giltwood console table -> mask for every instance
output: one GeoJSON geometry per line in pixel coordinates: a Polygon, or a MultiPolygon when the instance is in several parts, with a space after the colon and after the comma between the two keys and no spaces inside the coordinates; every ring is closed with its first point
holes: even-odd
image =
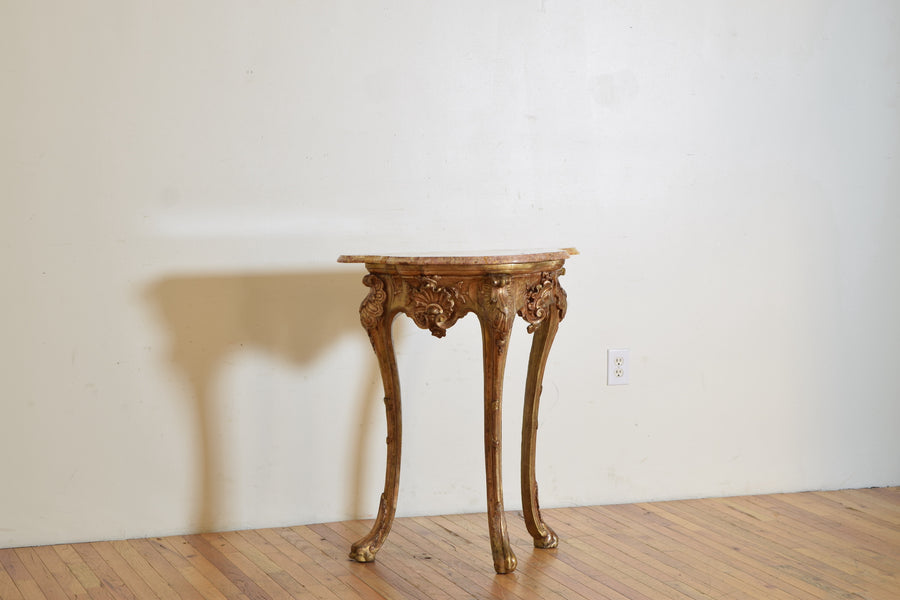
{"type": "Polygon", "coordinates": [[[352,545],[349,557],[360,562],[371,562],[387,537],[395,515],[400,471],[401,419],[399,380],[391,333],[392,323],[398,313],[404,312],[421,328],[430,330],[435,337],[443,337],[447,329],[468,312],[476,313],[481,325],[483,347],[485,452],[488,522],[494,566],[497,573],[509,573],[516,569],[516,557],[509,543],[503,500],[501,472],[501,408],[504,371],[511,328],[517,314],[528,322],[528,332],[534,334],[527,373],[522,436],[521,484],[525,522],[537,548],[555,548],[558,543],[557,535],[541,520],[535,477],[535,450],[538,409],[545,363],[559,323],[566,313],[566,294],[559,282],[565,260],[578,252],[574,248],[513,254],[509,253],[446,256],[424,255],[343,255],[337,261],[343,263],[364,263],[368,272],[362,281],[370,290],[360,306],[360,318],[377,356],[383,382],[387,420],[387,464],[384,490],[374,525],[368,535],[352,545]]]}

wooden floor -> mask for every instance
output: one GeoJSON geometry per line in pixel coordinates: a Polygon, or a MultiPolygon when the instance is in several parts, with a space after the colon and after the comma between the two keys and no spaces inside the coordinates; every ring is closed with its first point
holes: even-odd
{"type": "Polygon", "coordinates": [[[519,560],[518,571],[507,576],[493,574],[485,514],[398,519],[375,564],[357,564],[346,559],[349,543],[367,532],[369,522],[360,521],[237,532],[0,550],[0,599],[238,599],[294,598],[347,599],[587,599],[751,598],[756,599],[900,599],[900,487],[544,510],[544,516],[562,538],[557,550],[534,550],[518,514],[509,513],[510,536],[519,560]]]}

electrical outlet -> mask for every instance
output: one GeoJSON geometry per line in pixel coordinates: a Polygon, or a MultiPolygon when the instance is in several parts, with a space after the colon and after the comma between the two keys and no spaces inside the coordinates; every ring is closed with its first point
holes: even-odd
{"type": "Polygon", "coordinates": [[[629,349],[608,349],[608,370],[607,385],[627,385],[629,382],[629,349]]]}

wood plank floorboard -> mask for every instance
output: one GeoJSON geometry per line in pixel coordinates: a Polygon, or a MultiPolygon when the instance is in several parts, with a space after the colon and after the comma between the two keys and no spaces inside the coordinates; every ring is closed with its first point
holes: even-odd
{"type": "Polygon", "coordinates": [[[314,600],[494,599],[503,600],[655,600],[659,599],[900,600],[900,487],[893,487],[584,507],[544,509],[544,517],[561,538],[558,550],[534,549],[520,513],[508,512],[509,538],[518,558],[518,570],[505,576],[493,573],[486,514],[399,518],[374,564],[359,564],[347,559],[350,544],[367,533],[372,521],[353,521],[267,529],[128,540],[0,549],[0,600],[266,600],[300,598],[314,600]]]}

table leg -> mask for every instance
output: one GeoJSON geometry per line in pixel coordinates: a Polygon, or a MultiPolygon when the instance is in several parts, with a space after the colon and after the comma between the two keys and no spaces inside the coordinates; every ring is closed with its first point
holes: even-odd
{"type": "Polygon", "coordinates": [[[517,560],[509,542],[506,519],[503,505],[501,440],[502,434],[502,397],[503,381],[507,352],[507,345],[514,315],[509,311],[496,313],[493,318],[481,318],[483,345],[484,381],[484,410],[486,483],[487,487],[487,512],[492,553],[495,571],[500,574],[512,572],[516,568],[517,560]]]}
{"type": "Polygon", "coordinates": [[[553,309],[534,331],[526,381],[522,435],[521,474],[521,490],[525,523],[529,534],[533,537],[535,548],[555,548],[558,544],[558,537],[543,521],[540,513],[535,470],[536,440],[537,435],[539,403],[542,390],[542,381],[547,357],[558,327],[559,313],[553,309]]]}
{"type": "Polygon", "coordinates": [[[381,496],[376,520],[370,532],[351,546],[350,558],[359,562],[373,562],[375,555],[384,542],[391,528],[396,510],[399,484],[401,441],[401,409],[399,379],[391,333],[392,323],[395,313],[379,315],[372,326],[367,328],[380,368],[385,395],[384,399],[387,422],[387,461],[384,491],[381,496]]]}

